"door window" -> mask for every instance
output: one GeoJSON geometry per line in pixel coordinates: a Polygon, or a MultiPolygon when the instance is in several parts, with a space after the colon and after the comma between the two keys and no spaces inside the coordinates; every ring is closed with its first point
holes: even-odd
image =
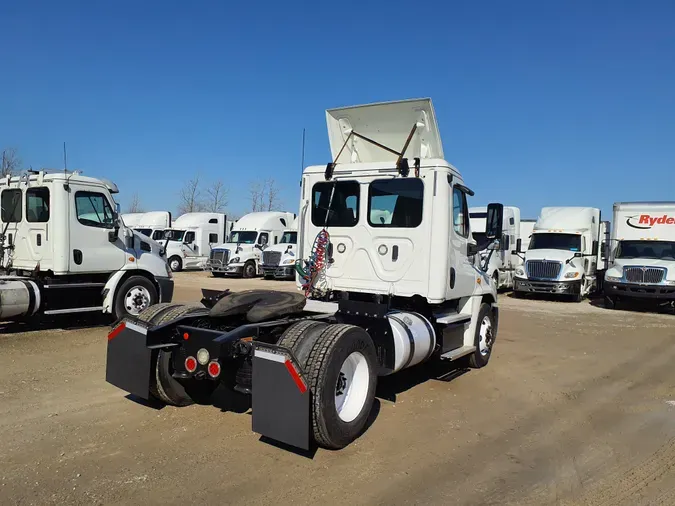
{"type": "Polygon", "coordinates": [[[30,188],[26,190],[26,218],[28,222],[38,222],[43,223],[49,221],[49,189],[42,187],[40,188],[30,188]]]}
{"type": "Polygon", "coordinates": [[[453,187],[453,226],[456,233],[463,237],[468,238],[469,234],[469,224],[467,218],[468,214],[468,210],[465,193],[456,187],[453,187]]]}
{"type": "Polygon", "coordinates": [[[152,235],[152,239],[156,241],[164,239],[164,231],[162,230],[155,230],[152,235]]]}
{"type": "Polygon", "coordinates": [[[424,184],[420,179],[404,178],[406,179],[385,179],[373,181],[369,186],[369,198],[368,223],[373,227],[408,228],[414,228],[420,225],[422,221],[424,184]]]}
{"type": "Polygon", "coordinates": [[[185,234],[184,244],[190,244],[194,242],[196,236],[194,231],[190,231],[185,234]]]}
{"type": "Polygon", "coordinates": [[[105,195],[101,193],[81,191],[75,194],[75,202],[77,219],[82,224],[86,226],[102,228],[112,228],[113,224],[113,211],[105,195]]]}
{"type": "Polygon", "coordinates": [[[4,223],[15,222],[20,222],[22,219],[22,209],[21,205],[22,191],[19,189],[7,189],[2,192],[0,199],[1,209],[0,217],[4,223]]]}
{"type": "Polygon", "coordinates": [[[266,245],[268,242],[268,233],[260,233],[258,240],[258,244],[262,246],[266,245]]]}

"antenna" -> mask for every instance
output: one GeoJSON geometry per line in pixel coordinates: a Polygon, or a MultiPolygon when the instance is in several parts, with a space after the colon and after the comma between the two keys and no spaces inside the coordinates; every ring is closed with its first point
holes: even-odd
{"type": "Polygon", "coordinates": [[[64,166],[64,174],[68,173],[67,172],[67,156],[66,147],[66,143],[64,140],[63,147],[64,166]]]}
{"type": "Polygon", "coordinates": [[[301,174],[304,170],[305,148],[305,128],[303,128],[302,141],[302,148],[301,167],[301,174]]]}

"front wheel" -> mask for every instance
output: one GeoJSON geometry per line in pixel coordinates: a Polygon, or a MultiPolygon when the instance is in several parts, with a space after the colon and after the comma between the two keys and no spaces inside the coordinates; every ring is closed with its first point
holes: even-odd
{"type": "Polygon", "coordinates": [[[177,256],[173,256],[168,261],[170,269],[174,272],[178,272],[182,270],[182,262],[181,258],[177,256]]]}
{"type": "Polygon", "coordinates": [[[242,276],[245,278],[250,278],[254,277],[257,273],[256,265],[254,261],[250,260],[245,263],[245,264],[243,268],[242,276]]]}
{"type": "Polygon", "coordinates": [[[491,354],[496,336],[497,329],[495,325],[494,316],[491,305],[482,302],[479,313],[475,332],[474,345],[476,348],[475,352],[468,357],[469,366],[473,368],[482,368],[488,364],[491,354]]]}
{"type": "Polygon", "coordinates": [[[123,282],[116,292],[114,306],[114,315],[119,319],[128,316],[137,316],[143,311],[158,302],[158,295],[157,290],[153,283],[148,279],[142,276],[131,276],[123,282]]]}

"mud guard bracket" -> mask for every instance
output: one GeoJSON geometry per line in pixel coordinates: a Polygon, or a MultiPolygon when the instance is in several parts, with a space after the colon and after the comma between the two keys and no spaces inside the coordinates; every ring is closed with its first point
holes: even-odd
{"type": "Polygon", "coordinates": [[[306,378],[296,359],[289,350],[275,345],[256,343],[252,363],[252,430],[268,438],[305,450],[310,450],[310,392],[306,378]]]}

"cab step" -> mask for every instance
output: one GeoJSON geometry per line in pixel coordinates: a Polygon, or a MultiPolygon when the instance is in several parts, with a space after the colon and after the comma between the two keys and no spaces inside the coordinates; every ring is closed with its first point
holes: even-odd
{"type": "Polygon", "coordinates": [[[476,346],[468,345],[463,346],[445,353],[440,356],[441,359],[453,361],[457,359],[475,352],[476,350],[476,346]]]}
{"type": "Polygon", "coordinates": [[[435,313],[434,315],[437,323],[447,325],[454,324],[452,325],[469,323],[471,320],[471,315],[466,314],[462,313],[458,313],[453,311],[454,312],[440,313],[435,313]]]}

